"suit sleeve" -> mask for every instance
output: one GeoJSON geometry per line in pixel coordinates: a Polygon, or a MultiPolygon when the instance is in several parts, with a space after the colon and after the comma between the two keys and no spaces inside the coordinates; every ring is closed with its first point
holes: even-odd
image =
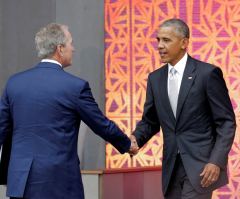
{"type": "Polygon", "coordinates": [[[160,124],[158,118],[155,105],[154,100],[150,78],[150,76],[149,76],[147,84],[146,99],[144,106],[144,109],[141,121],[137,124],[135,131],[133,133],[137,140],[138,146],[141,147],[149,140],[150,140],[152,136],[159,132],[160,128],[160,124]]]}
{"type": "Polygon", "coordinates": [[[210,157],[209,162],[213,163],[219,166],[224,169],[226,167],[228,159],[228,154],[231,148],[234,138],[236,128],[236,124],[235,117],[231,102],[229,97],[228,90],[225,83],[221,69],[216,67],[211,72],[207,82],[207,94],[208,100],[211,110],[216,136],[216,141],[211,153],[210,157]]]}
{"type": "Polygon", "coordinates": [[[12,120],[11,118],[10,107],[7,92],[7,91],[6,87],[1,98],[0,105],[0,150],[2,146],[5,140],[5,139],[10,132],[11,134],[12,128],[12,120]]]}
{"type": "Polygon", "coordinates": [[[0,105],[0,149],[2,148],[1,158],[0,165],[0,185],[6,184],[7,182],[7,178],[8,168],[10,157],[11,150],[12,136],[12,120],[10,111],[10,107],[8,98],[7,94],[7,90],[5,89],[1,98],[0,105]]]}
{"type": "Polygon", "coordinates": [[[123,153],[128,152],[131,144],[130,140],[119,128],[116,124],[103,115],[103,114],[99,108],[92,95],[92,93],[88,83],[86,82],[83,87],[77,100],[78,101],[77,108],[79,114],[84,123],[88,125],[91,129],[94,132],[105,140],[109,142],[121,153],[123,153]]]}

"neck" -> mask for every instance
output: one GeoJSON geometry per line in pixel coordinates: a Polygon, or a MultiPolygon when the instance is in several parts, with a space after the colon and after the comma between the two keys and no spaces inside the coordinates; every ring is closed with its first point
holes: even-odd
{"type": "Polygon", "coordinates": [[[178,59],[174,61],[176,62],[170,63],[173,67],[174,66],[185,56],[186,52],[185,50],[178,58],[178,59]]]}
{"type": "Polygon", "coordinates": [[[63,65],[63,61],[62,63],[61,57],[57,56],[54,55],[54,56],[47,58],[58,62],[62,65],[63,69],[65,66],[63,65]]]}
{"type": "Polygon", "coordinates": [[[53,57],[49,57],[45,59],[50,59],[58,62],[61,63],[61,62],[62,61],[55,56],[51,56],[53,57]]]}

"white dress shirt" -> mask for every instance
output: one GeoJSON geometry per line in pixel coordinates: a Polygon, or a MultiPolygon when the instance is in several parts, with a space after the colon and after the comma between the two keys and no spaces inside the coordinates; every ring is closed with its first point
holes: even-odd
{"type": "Polygon", "coordinates": [[[176,76],[178,84],[178,94],[180,89],[180,88],[183,75],[186,65],[187,61],[188,55],[186,52],[185,54],[179,62],[174,66],[172,66],[172,65],[168,63],[168,94],[169,92],[169,80],[170,72],[171,68],[173,68],[177,71],[176,76]]]}

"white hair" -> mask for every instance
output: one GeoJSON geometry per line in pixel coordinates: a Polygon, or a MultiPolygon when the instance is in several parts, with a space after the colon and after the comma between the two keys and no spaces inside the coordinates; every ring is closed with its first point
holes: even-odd
{"type": "Polygon", "coordinates": [[[55,52],[58,45],[65,45],[67,40],[64,30],[64,29],[68,29],[68,27],[64,25],[55,23],[50,23],[52,24],[49,24],[45,27],[41,28],[36,34],[35,39],[36,48],[38,53],[38,57],[42,59],[51,57],[54,53],[55,52]]]}

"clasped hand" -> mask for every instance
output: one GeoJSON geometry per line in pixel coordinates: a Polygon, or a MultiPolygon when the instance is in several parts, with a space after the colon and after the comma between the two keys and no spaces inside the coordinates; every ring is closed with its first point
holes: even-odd
{"type": "Polygon", "coordinates": [[[131,140],[131,145],[129,150],[128,153],[132,156],[136,155],[138,153],[139,149],[136,139],[137,138],[133,135],[130,135],[129,139],[131,140]]]}

